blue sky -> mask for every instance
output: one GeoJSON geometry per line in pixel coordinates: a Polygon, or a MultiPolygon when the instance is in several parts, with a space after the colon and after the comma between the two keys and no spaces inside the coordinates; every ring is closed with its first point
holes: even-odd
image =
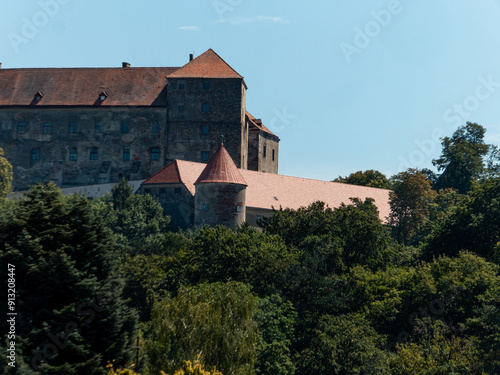
{"type": "Polygon", "coordinates": [[[0,59],[3,68],[42,67],[119,67],[124,60],[135,66],[182,66],[187,62],[189,53],[200,54],[211,47],[243,76],[248,86],[247,109],[281,137],[279,173],[328,180],[360,170],[376,169],[390,176],[409,167],[432,168],[431,160],[439,156],[441,149],[439,137],[449,135],[467,121],[477,122],[487,128],[487,142],[500,145],[500,0],[483,0],[476,2],[461,0],[396,0],[380,1],[314,0],[307,2],[276,0],[206,0],[82,1],[72,0],[10,1],[0,0],[0,59]]]}

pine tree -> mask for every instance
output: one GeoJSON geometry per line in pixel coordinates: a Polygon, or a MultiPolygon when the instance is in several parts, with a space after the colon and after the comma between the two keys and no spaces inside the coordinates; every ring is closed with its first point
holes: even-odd
{"type": "MultiPolygon", "coordinates": [[[[76,374],[105,374],[105,363],[115,359],[117,364],[126,364],[137,324],[135,313],[127,308],[121,296],[123,284],[115,275],[115,262],[112,252],[113,247],[111,233],[103,227],[100,219],[91,208],[86,199],[78,196],[64,197],[54,184],[36,186],[15,204],[10,217],[0,219],[0,233],[4,234],[0,244],[0,266],[6,270],[9,263],[15,266],[16,294],[16,331],[18,346],[18,354],[27,365],[43,374],[53,373],[76,374]]],[[[6,288],[1,288],[2,300],[6,301],[6,288]]]]}

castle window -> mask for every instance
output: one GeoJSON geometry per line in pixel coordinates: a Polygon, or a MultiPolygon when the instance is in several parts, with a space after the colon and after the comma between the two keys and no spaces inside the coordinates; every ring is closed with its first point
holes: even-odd
{"type": "Polygon", "coordinates": [[[154,134],[158,134],[160,129],[160,123],[157,121],[156,121],[152,123],[151,128],[151,133],[154,134]]]}
{"type": "Polygon", "coordinates": [[[239,212],[243,211],[242,210],[242,205],[237,205],[236,207],[236,211],[239,212]]]}
{"type": "Polygon", "coordinates": [[[179,83],[178,85],[178,89],[180,90],[184,90],[185,88],[185,84],[183,83],[179,83]]]}
{"type": "Polygon", "coordinates": [[[42,127],[42,133],[45,134],[50,134],[51,132],[51,122],[43,122],[42,127]]]}
{"type": "Polygon", "coordinates": [[[95,133],[102,133],[103,131],[103,126],[102,122],[95,122],[95,133]]]}
{"type": "Polygon", "coordinates": [[[123,161],[130,161],[130,149],[128,148],[124,148],[123,151],[123,161]]]}
{"type": "Polygon", "coordinates": [[[160,188],[159,191],[160,196],[165,196],[166,194],[166,189],[164,188],[160,188]]]}
{"type": "Polygon", "coordinates": [[[180,188],[176,187],[178,188],[174,188],[174,193],[175,195],[179,195],[181,191],[180,188]]]}
{"type": "Polygon", "coordinates": [[[149,188],[145,188],[144,191],[145,194],[151,194],[151,189],[149,188]]]}
{"type": "Polygon", "coordinates": [[[203,112],[205,113],[209,113],[210,111],[210,104],[208,103],[204,103],[203,106],[203,112]]]}
{"type": "Polygon", "coordinates": [[[209,159],[209,152],[207,151],[202,151],[202,160],[203,162],[207,162],[209,159]]]}
{"type": "Polygon", "coordinates": [[[204,135],[208,135],[210,133],[210,129],[209,125],[203,125],[202,130],[202,134],[204,135]]]}
{"type": "Polygon", "coordinates": [[[75,122],[69,122],[68,128],[68,132],[71,133],[76,133],[77,131],[77,123],[75,122]]]}
{"type": "Polygon", "coordinates": [[[273,148],[272,153],[272,161],[275,161],[275,151],[273,148]]]}
{"type": "Polygon", "coordinates": [[[209,206],[208,203],[203,203],[202,206],[202,211],[208,211],[209,206]]]}
{"type": "Polygon", "coordinates": [[[178,111],[181,112],[185,110],[185,105],[183,104],[179,104],[178,107],[178,111]]]}
{"type": "Polygon", "coordinates": [[[30,155],[30,161],[32,162],[36,162],[40,160],[40,149],[38,148],[34,148],[36,149],[32,149],[30,155]]]}
{"type": "Polygon", "coordinates": [[[90,151],[90,160],[98,160],[98,149],[96,148],[91,148],[90,151]]]}
{"type": "Polygon", "coordinates": [[[203,82],[203,90],[210,90],[210,82],[203,82]]]}
{"type": "Polygon", "coordinates": [[[129,122],[127,121],[122,121],[121,124],[121,133],[125,134],[129,133],[129,122]]]}
{"type": "Polygon", "coordinates": [[[26,123],[22,122],[18,123],[17,124],[17,132],[18,134],[22,134],[26,133],[26,123]]]}
{"type": "Polygon", "coordinates": [[[159,160],[159,155],[160,151],[159,148],[151,148],[151,160],[159,160]]]}
{"type": "Polygon", "coordinates": [[[267,149],[266,146],[263,146],[263,158],[266,158],[266,153],[267,149]]]}
{"type": "Polygon", "coordinates": [[[69,151],[69,160],[72,161],[77,161],[77,148],[70,148],[69,151]]]}

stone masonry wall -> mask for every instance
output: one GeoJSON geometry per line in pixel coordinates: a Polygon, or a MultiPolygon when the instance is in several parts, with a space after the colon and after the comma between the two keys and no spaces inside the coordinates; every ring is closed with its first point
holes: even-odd
{"type": "Polygon", "coordinates": [[[244,94],[245,90],[241,79],[170,79],[167,86],[168,108],[167,131],[167,161],[178,159],[199,162],[207,162],[215,152],[221,143],[221,136],[224,136],[224,144],[237,166],[246,169],[247,155],[246,135],[242,136],[245,126],[244,116],[245,100],[244,94]]]}
{"type": "Polygon", "coordinates": [[[123,178],[132,179],[147,178],[164,166],[164,139],[166,128],[166,110],[162,108],[115,108],[67,108],[7,109],[0,110],[0,147],[4,148],[7,159],[11,162],[14,168],[14,189],[20,190],[38,182],[47,182],[51,180],[63,187],[119,181],[123,178]]]}

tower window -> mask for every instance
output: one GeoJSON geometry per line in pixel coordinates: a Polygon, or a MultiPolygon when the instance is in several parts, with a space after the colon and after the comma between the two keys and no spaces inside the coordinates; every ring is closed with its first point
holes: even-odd
{"type": "Polygon", "coordinates": [[[263,146],[263,158],[266,158],[266,153],[267,149],[266,146],[263,146]]]}
{"type": "Polygon", "coordinates": [[[72,161],[77,161],[77,148],[70,148],[69,151],[69,160],[72,161]]]}
{"type": "Polygon", "coordinates": [[[36,162],[40,160],[40,149],[38,148],[34,148],[36,149],[32,149],[30,155],[30,161],[32,162],[36,162]]]}
{"type": "Polygon", "coordinates": [[[129,122],[127,121],[122,121],[121,124],[121,133],[125,134],[129,133],[129,122]]]}
{"type": "Polygon", "coordinates": [[[240,204],[236,206],[236,210],[237,212],[241,212],[242,210],[242,204],[241,206],[240,204]]]}
{"type": "Polygon", "coordinates": [[[205,113],[209,113],[210,111],[210,104],[208,103],[204,103],[203,106],[203,112],[205,113]]]}
{"type": "Polygon", "coordinates": [[[210,90],[210,82],[203,82],[203,90],[210,90]]]}
{"type": "Polygon", "coordinates": [[[181,112],[185,110],[185,105],[183,104],[179,104],[178,107],[178,111],[181,112]]]}
{"type": "Polygon", "coordinates": [[[275,151],[273,148],[272,153],[272,161],[275,161],[275,151]]]}
{"type": "Polygon", "coordinates": [[[160,123],[157,121],[156,121],[152,123],[151,128],[151,133],[154,134],[158,134],[160,129],[160,123]]]}
{"type": "Polygon", "coordinates": [[[209,159],[209,152],[207,151],[202,151],[202,161],[207,162],[209,159]]]}
{"type": "Polygon", "coordinates": [[[102,122],[95,122],[95,133],[102,133],[103,131],[103,126],[102,122]]]}
{"type": "Polygon", "coordinates": [[[130,161],[130,149],[128,148],[124,148],[123,151],[123,161],[130,161]]]}
{"type": "Polygon", "coordinates": [[[42,127],[42,133],[45,134],[50,134],[51,132],[51,122],[43,122],[42,127]]]}
{"type": "Polygon", "coordinates": [[[77,131],[77,123],[75,122],[69,122],[68,128],[68,132],[71,133],[76,133],[77,131]]]}
{"type": "Polygon", "coordinates": [[[159,160],[159,155],[160,151],[159,148],[151,148],[151,160],[159,160]]]}
{"type": "Polygon", "coordinates": [[[180,90],[184,90],[185,88],[185,83],[179,83],[178,85],[178,89],[180,90]]]}
{"type": "Polygon", "coordinates": [[[17,132],[18,134],[22,134],[26,133],[26,123],[22,122],[18,123],[17,124],[17,132]]]}
{"type": "Polygon", "coordinates": [[[208,211],[209,206],[208,203],[203,203],[202,206],[202,211],[208,211]]]}
{"type": "Polygon", "coordinates": [[[96,148],[91,148],[90,151],[90,155],[89,159],[92,160],[98,160],[98,149],[96,148]]]}
{"type": "Polygon", "coordinates": [[[210,133],[210,129],[209,125],[203,125],[202,128],[202,134],[204,135],[208,135],[210,133]]]}

